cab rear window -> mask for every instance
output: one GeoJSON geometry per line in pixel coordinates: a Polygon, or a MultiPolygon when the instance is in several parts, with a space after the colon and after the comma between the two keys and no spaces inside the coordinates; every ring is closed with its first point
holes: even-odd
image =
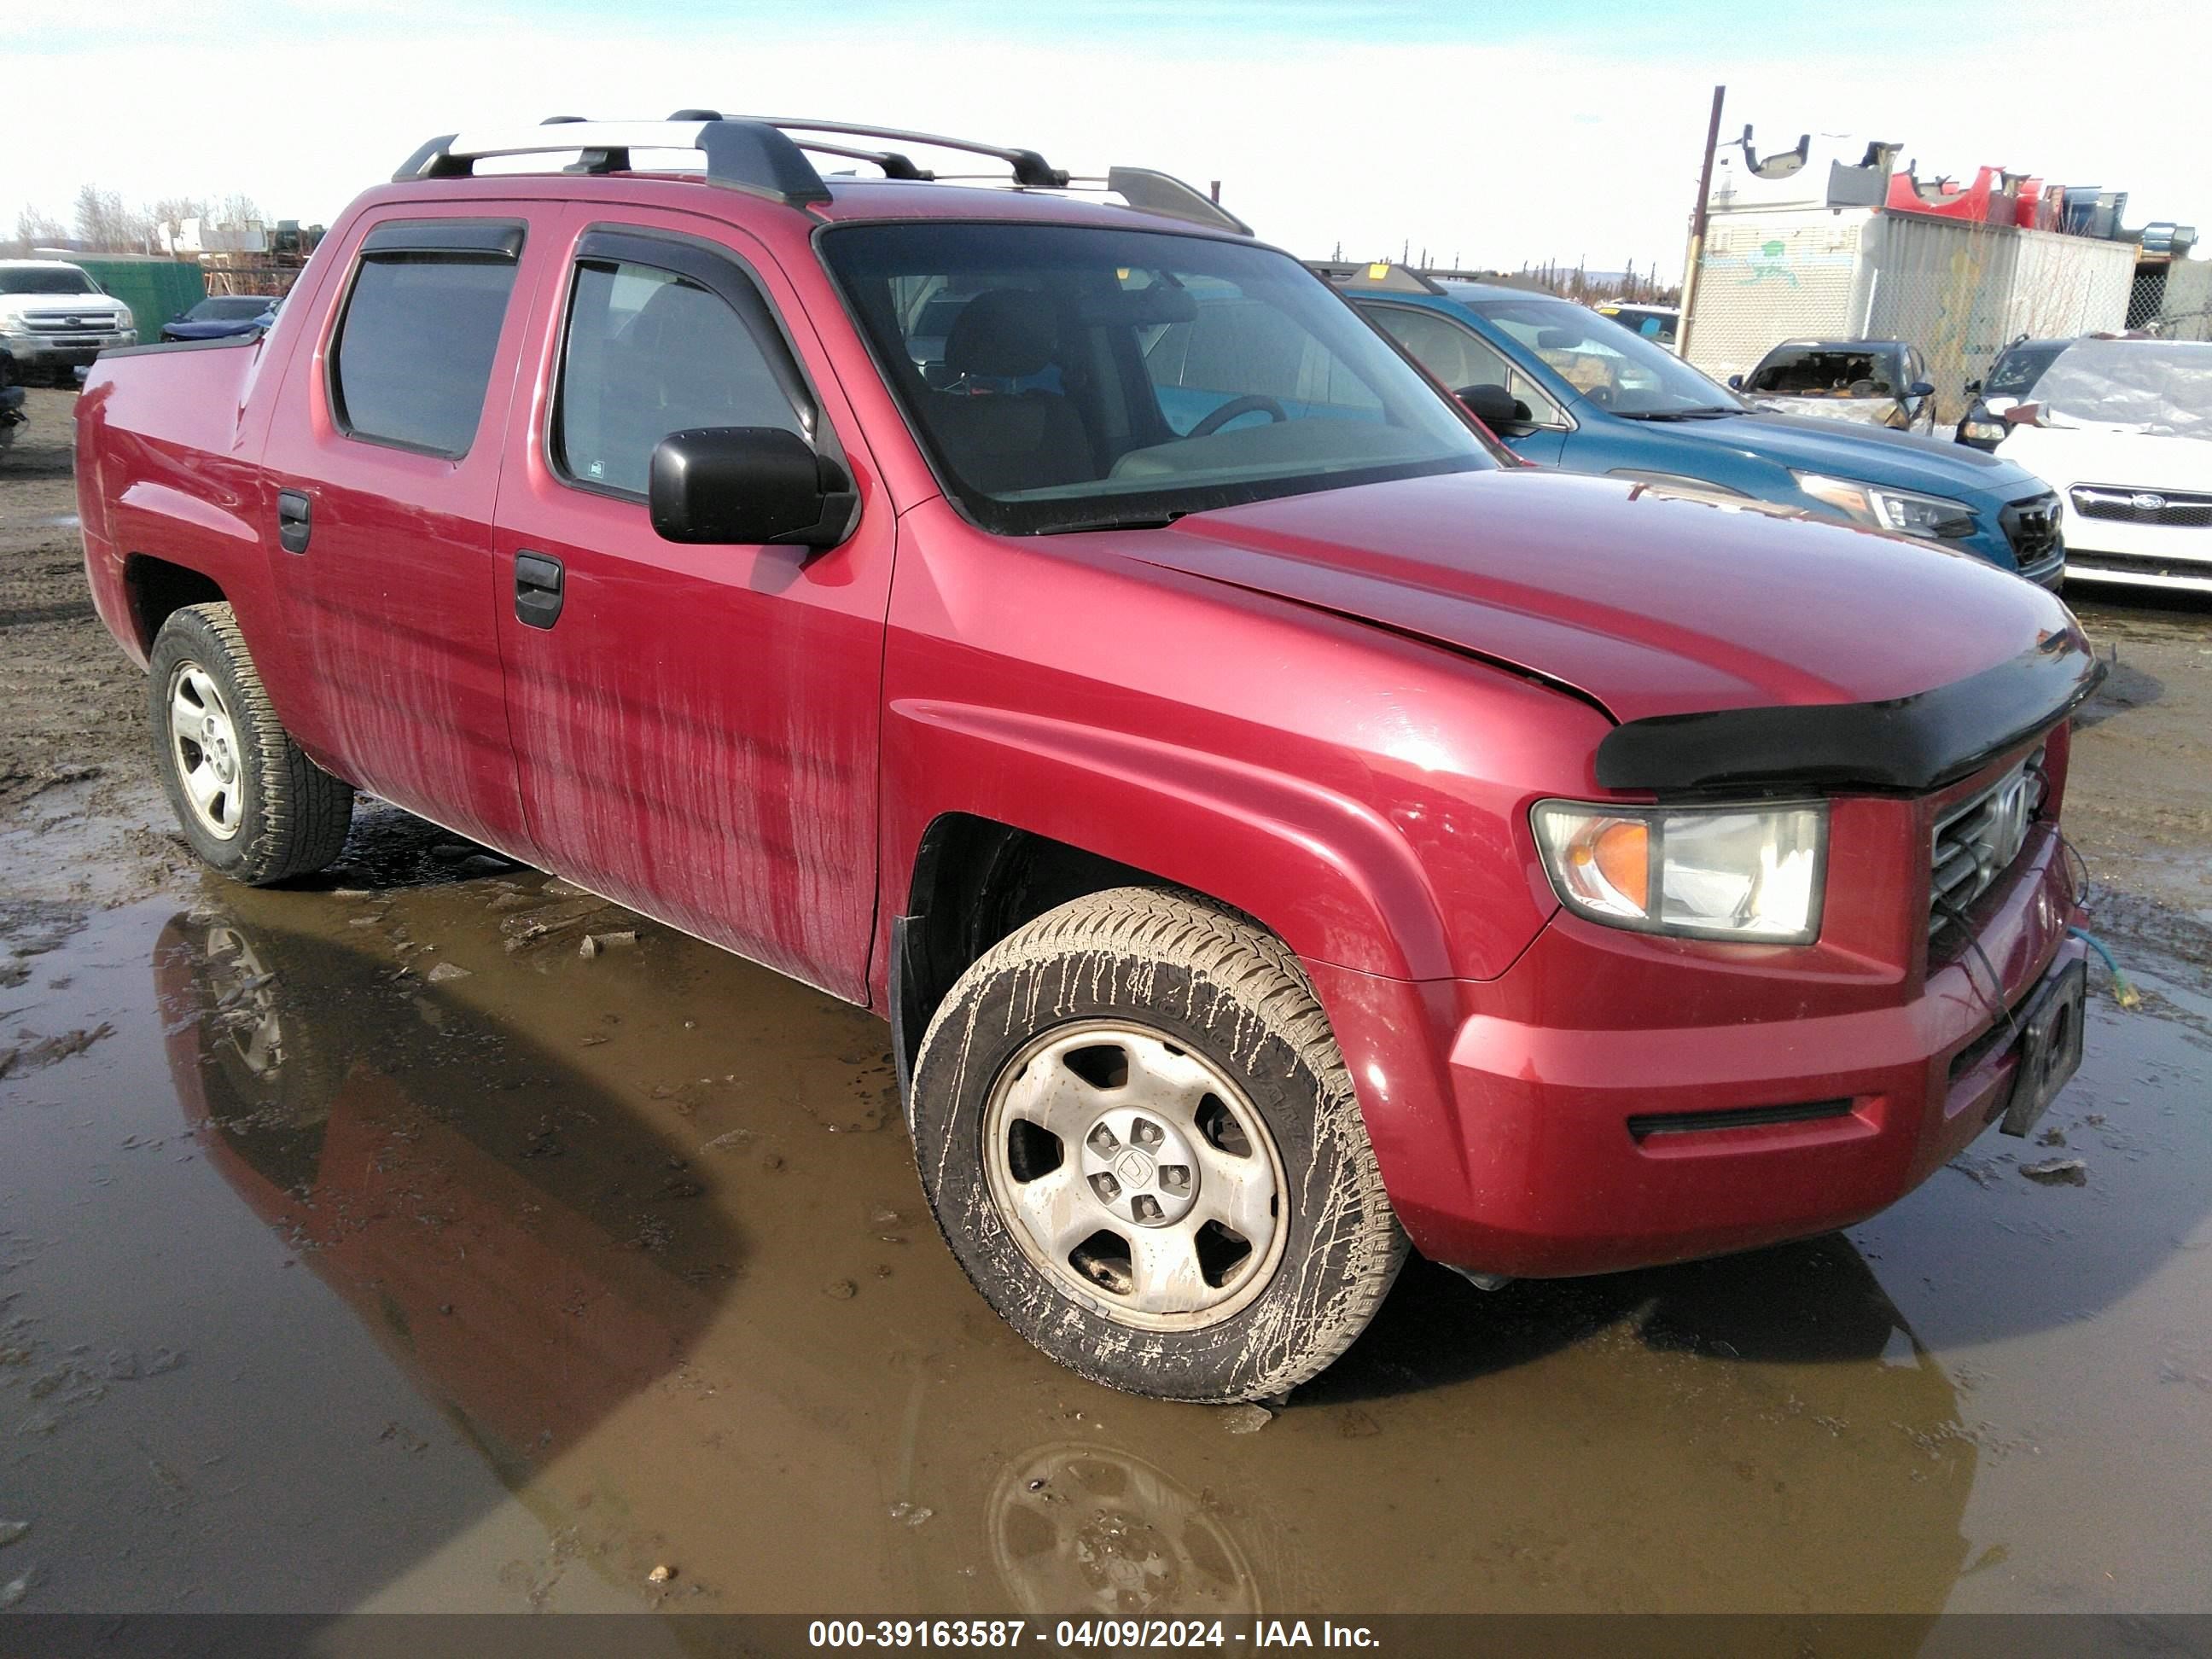
{"type": "Polygon", "coordinates": [[[436,233],[410,237],[396,227],[380,228],[364,246],[333,351],[330,392],[338,424],[350,437],[456,458],[467,453],[481,421],[489,380],[515,277],[519,231],[496,226],[485,228],[510,234],[470,238],[441,226],[436,233]]]}

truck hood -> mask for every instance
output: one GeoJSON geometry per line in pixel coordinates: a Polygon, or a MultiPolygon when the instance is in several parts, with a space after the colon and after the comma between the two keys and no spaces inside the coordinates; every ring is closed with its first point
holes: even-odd
{"type": "Polygon", "coordinates": [[[2043,481],[2016,462],[1954,442],[1847,421],[1754,410],[1744,415],[1649,424],[1682,441],[1723,449],[1752,462],[1764,460],[1789,467],[1955,499],[1990,498],[2004,501],[2044,492],[2043,481]]]}
{"type": "Polygon", "coordinates": [[[2045,592],[1964,554],[1742,501],[1680,492],[1625,480],[1511,468],[1341,489],[1184,516],[1166,531],[1102,532],[1118,550],[1141,562],[1337,613],[1458,650],[1573,691],[1623,721],[1704,711],[1884,701],[1915,696],[2014,659],[2073,626],[2065,608],[2045,592]]]}

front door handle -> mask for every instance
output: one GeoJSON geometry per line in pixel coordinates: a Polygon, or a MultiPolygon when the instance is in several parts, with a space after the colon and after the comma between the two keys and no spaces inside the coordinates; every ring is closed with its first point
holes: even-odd
{"type": "Polygon", "coordinates": [[[276,500],[276,513],[280,544],[288,553],[302,554],[307,550],[311,533],[311,499],[302,491],[287,489],[279,491],[276,500]]]}
{"type": "Polygon", "coordinates": [[[537,629],[550,629],[560,617],[563,602],[563,567],[559,560],[535,552],[519,550],[514,557],[515,611],[519,622],[537,629]]]}

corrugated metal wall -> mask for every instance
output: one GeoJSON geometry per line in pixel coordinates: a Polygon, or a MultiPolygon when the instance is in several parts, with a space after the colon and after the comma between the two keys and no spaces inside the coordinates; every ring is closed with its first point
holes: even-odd
{"type": "Polygon", "coordinates": [[[2157,332],[2165,337],[2191,340],[2212,340],[2212,260],[2185,259],[2174,262],[2167,270],[2160,315],[2154,325],[2157,332]]]}
{"type": "Polygon", "coordinates": [[[1700,267],[1688,353],[1691,362],[1718,379],[1752,369],[1771,345],[1792,337],[1848,337],[1851,334],[1861,234],[1874,216],[1864,210],[1787,214],[1717,214],[1711,219],[1700,267]]]}
{"type": "Polygon", "coordinates": [[[2059,337],[2124,326],[2136,252],[2132,244],[1914,216],[1884,214],[1867,243],[1877,276],[1864,323],[1867,337],[1899,338],[1920,348],[1938,393],[1938,422],[1955,422],[1965,411],[1964,382],[1984,376],[1997,352],[2019,336],[2059,337]]]}
{"type": "Polygon", "coordinates": [[[1997,351],[2020,335],[2061,336],[2124,327],[2136,254],[2132,244],[1964,222],[1930,216],[1850,210],[1840,213],[1716,215],[1709,233],[1691,326],[1690,360],[1717,379],[1750,369],[1771,346],[1791,337],[1899,338],[1919,348],[1938,392],[1938,422],[1954,422],[1964,411],[1963,382],[1984,375],[1997,351]]]}

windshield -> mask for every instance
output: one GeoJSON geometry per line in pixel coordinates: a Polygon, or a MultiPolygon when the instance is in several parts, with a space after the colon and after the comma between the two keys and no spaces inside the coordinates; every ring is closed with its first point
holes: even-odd
{"type": "Polygon", "coordinates": [[[907,223],[834,228],[820,245],[940,476],[971,518],[989,530],[1019,534],[1166,521],[1182,514],[1382,479],[1494,466],[1489,450],[1454,405],[1315,277],[1286,256],[1250,245],[1169,234],[1052,225],[907,223]]]}
{"type": "Polygon", "coordinates": [[[2043,373],[2065,348],[2065,342],[2022,343],[2008,349],[2000,356],[1985,379],[1982,394],[2023,397],[2032,390],[2043,373]]]}
{"type": "Polygon", "coordinates": [[[2042,406],[2041,424],[2064,427],[2097,427],[2159,435],[2212,438],[2212,343],[2084,338],[2066,346],[2036,383],[2037,402],[2042,406]]]}
{"type": "Polygon", "coordinates": [[[1651,340],[1571,301],[1535,295],[1508,299],[1463,301],[1469,309],[1516,340],[1592,403],[1621,415],[1643,417],[1738,411],[1745,406],[1736,396],[1651,340]]]}
{"type": "Polygon", "coordinates": [[[191,320],[230,320],[250,319],[259,316],[271,306],[272,301],[262,296],[212,296],[193,306],[188,314],[191,320]]]}
{"type": "Polygon", "coordinates": [[[1778,348],[1766,356],[1747,380],[1747,392],[1779,396],[1826,398],[1888,398],[1900,395],[1903,389],[1892,354],[1880,348],[1806,346],[1778,348]]]}
{"type": "Polygon", "coordinates": [[[85,273],[71,266],[55,265],[0,268],[0,295],[88,295],[100,292],[85,273]]]}

